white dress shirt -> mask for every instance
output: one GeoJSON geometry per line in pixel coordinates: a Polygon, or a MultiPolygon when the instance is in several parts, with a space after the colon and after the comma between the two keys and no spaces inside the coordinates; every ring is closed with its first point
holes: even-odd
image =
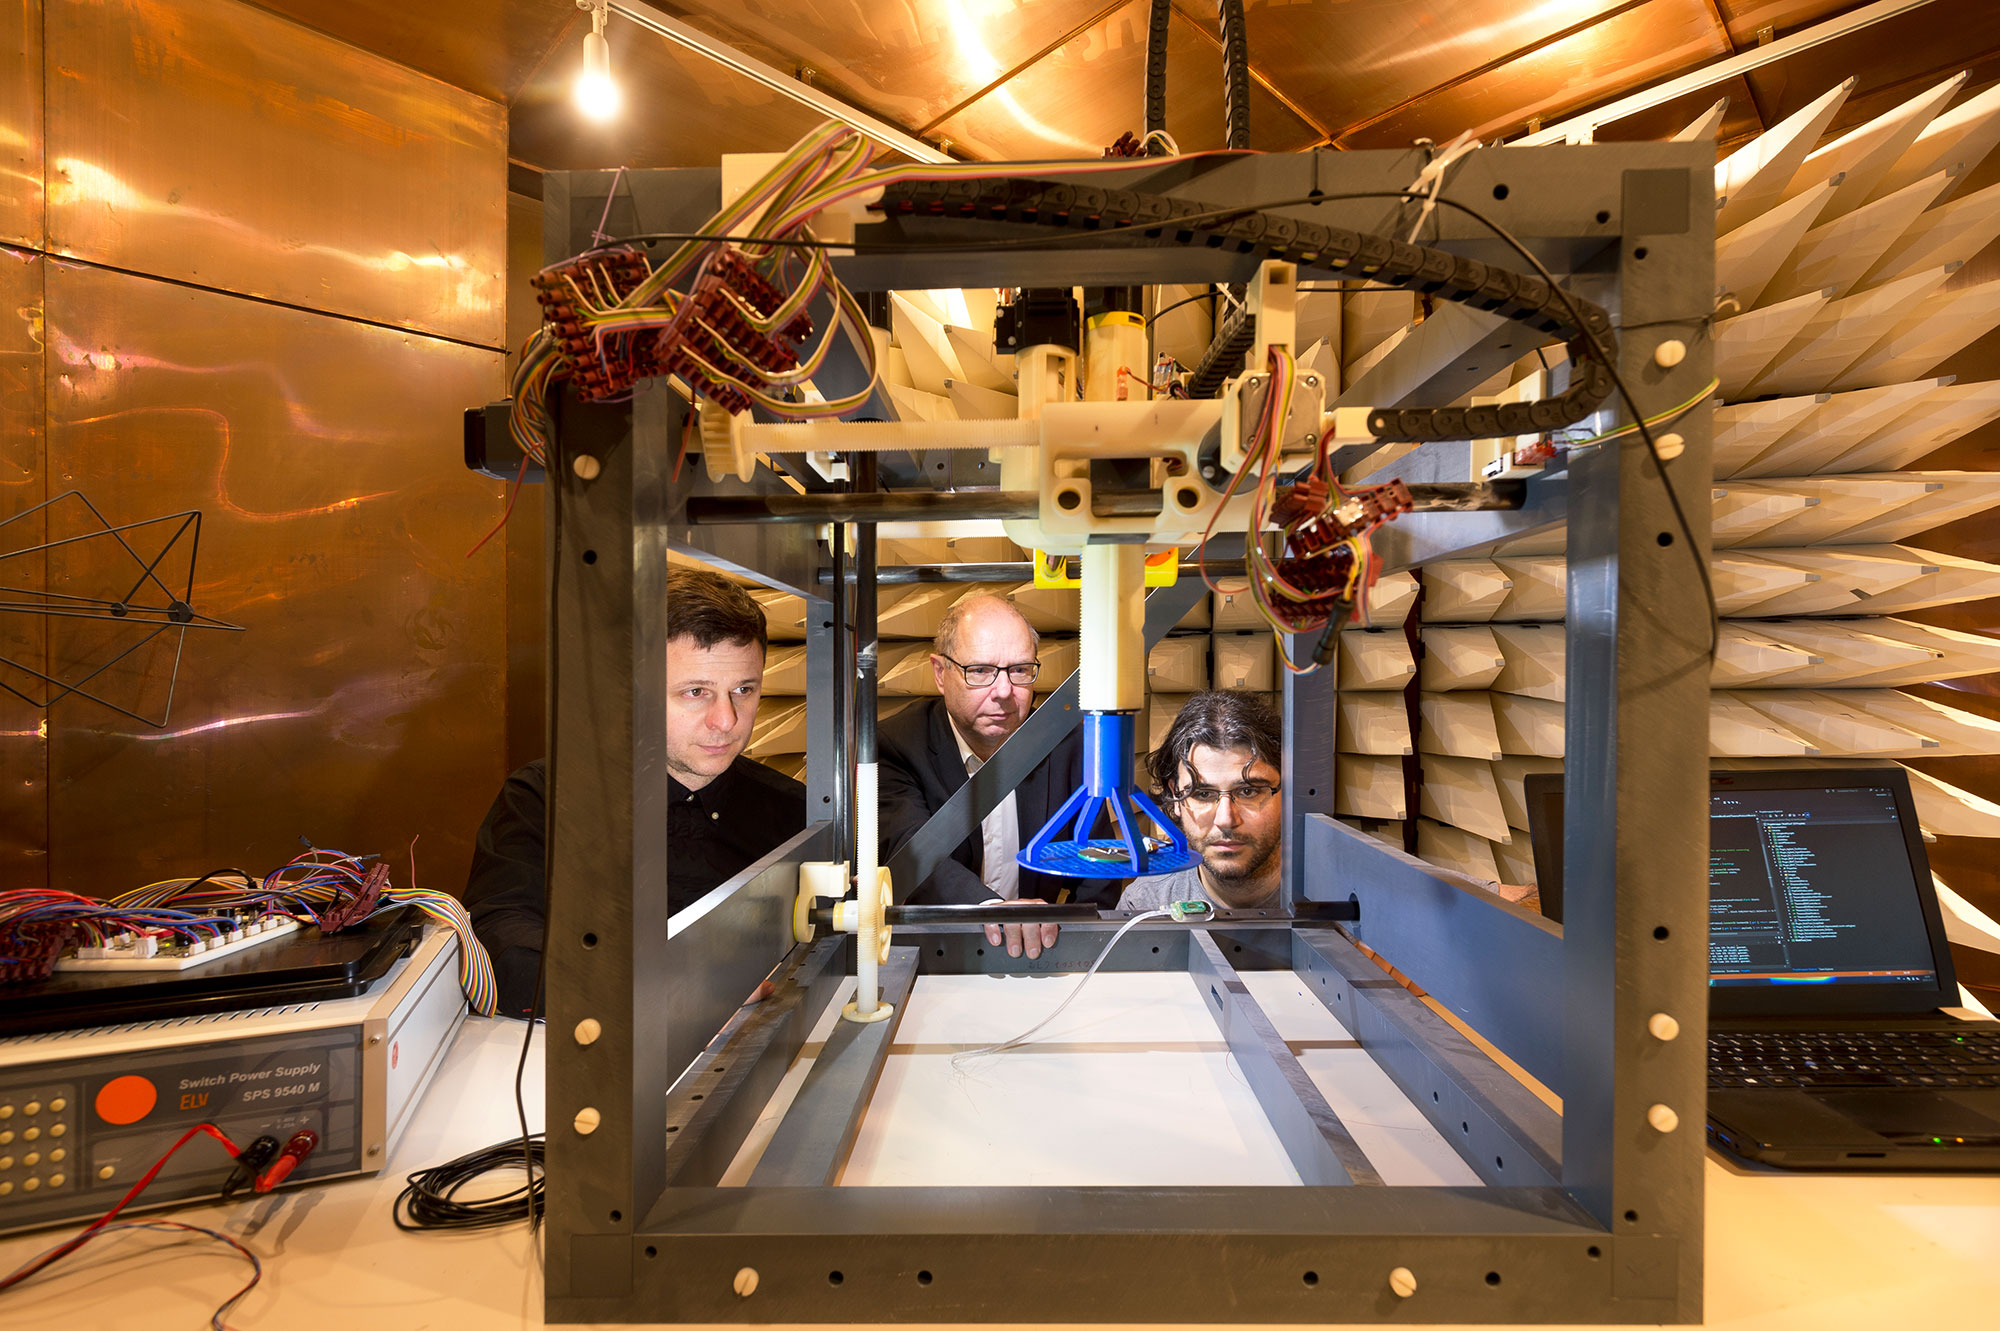
{"type": "MultiPolygon", "coordinates": [[[[981,823],[981,878],[996,899],[1013,900],[1018,897],[1020,869],[1016,857],[1020,849],[1020,836],[1015,792],[1010,791],[1001,802],[981,823]]],[[[984,761],[973,753],[953,719],[947,717],[963,763],[969,777],[984,765],[984,761]]]]}

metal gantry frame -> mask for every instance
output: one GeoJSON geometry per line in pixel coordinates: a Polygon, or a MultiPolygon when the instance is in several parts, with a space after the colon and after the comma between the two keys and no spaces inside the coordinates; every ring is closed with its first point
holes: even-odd
{"type": "MultiPolygon", "coordinates": [[[[799,862],[837,857],[842,762],[832,700],[850,687],[819,546],[810,526],[691,524],[687,500],[767,491],[675,470],[684,407],[664,385],[646,383],[626,406],[562,406],[550,487],[551,897],[547,964],[547,1315],[550,1321],[1687,1322],[1701,1318],[1706,922],[1707,610],[1691,558],[1707,558],[1709,429],[1705,410],[1679,420],[1678,477],[1697,549],[1675,523],[1654,464],[1636,443],[1577,450],[1506,512],[1412,514],[1376,534],[1391,569],[1466,552],[1563,520],[1569,529],[1565,926],[1438,878],[1423,863],[1335,821],[1333,681],[1324,673],[1286,681],[1286,868],[1295,915],[1223,916],[1207,926],[1140,926],[1160,948],[1121,947],[1105,968],[1185,970],[1195,978],[1303,1180],[1297,1188],[845,1188],[833,1186],[892,1036],[888,1025],[844,1028],[822,1053],[748,1187],[716,1185],[853,962],[846,935],[796,946],[789,925],[799,862]],[[663,597],[669,552],[682,552],[806,598],[811,647],[809,805],[825,818],[670,921],[666,903],[663,597]],[[1482,1187],[1384,1187],[1274,1032],[1236,973],[1293,969],[1477,1171],[1482,1187]],[[1354,943],[1364,943],[1562,1098],[1561,1117],[1424,1002],[1388,978],[1354,943]],[[1648,1032],[1654,1013],[1674,1017],[1678,1039],[1648,1032]],[[769,974],[773,997],[738,1005],[769,974]]],[[[1647,413],[1695,397],[1711,375],[1712,148],[1696,143],[1502,149],[1465,158],[1446,189],[1509,229],[1621,323],[1620,369],[1647,413]],[[1670,337],[1688,344],[1685,359],[1662,368],[1652,350],[1670,337]]],[[[1050,247],[841,259],[840,274],[855,289],[1245,280],[1256,259],[1220,249],[1050,247]]],[[[1360,152],[1171,163],[1134,188],[1227,202],[1324,196],[1317,209],[1276,209],[1364,230],[1407,232],[1412,213],[1342,195],[1402,189],[1423,163],[1419,153],[1360,152]]],[[[965,926],[899,927],[884,977],[893,1002],[922,973],[1073,970],[1093,962],[1117,921],[1066,926],[1060,952],[1012,960],[965,926]]],[[[719,202],[714,171],[637,171],[610,197],[606,232],[694,230],[719,202]]],[[[1440,372],[1392,356],[1349,394],[1378,392],[1377,405],[1450,402],[1512,360],[1518,325],[1503,325],[1440,372]]],[[[1001,750],[933,841],[976,823],[1062,730],[1061,693],[1001,750]]],[[[548,259],[582,250],[606,213],[610,172],[545,176],[548,259]]],[[[1425,241],[1509,267],[1519,262],[1475,222],[1442,209],[1425,241]]],[[[1005,227],[911,219],[863,228],[871,240],[971,239],[1005,227]]],[[[1416,479],[1464,479],[1469,449],[1447,442],[1412,453],[1395,471],[1416,479]]],[[[1195,592],[1188,584],[1158,592],[1148,618],[1164,633],[1195,592]]]]}

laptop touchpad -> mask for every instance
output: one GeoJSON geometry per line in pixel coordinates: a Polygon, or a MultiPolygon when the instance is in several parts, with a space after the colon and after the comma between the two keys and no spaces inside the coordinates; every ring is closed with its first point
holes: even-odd
{"type": "Polygon", "coordinates": [[[1935,1137],[1961,1137],[1969,1141],[2000,1142],[2000,1121],[1939,1094],[1858,1091],[1854,1092],[1821,1092],[1814,1097],[1822,1104],[1841,1113],[1882,1136],[1895,1141],[1926,1141],[1935,1137]]]}

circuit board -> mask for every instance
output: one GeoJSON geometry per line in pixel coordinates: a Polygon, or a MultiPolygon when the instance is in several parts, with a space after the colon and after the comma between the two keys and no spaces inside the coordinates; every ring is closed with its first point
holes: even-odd
{"type": "Polygon", "coordinates": [[[56,972],[103,972],[126,973],[187,971],[230,955],[245,952],[299,931],[301,925],[294,917],[276,914],[266,914],[238,920],[232,929],[211,940],[174,935],[166,932],[126,932],[108,938],[102,946],[83,946],[55,961],[56,972]]]}

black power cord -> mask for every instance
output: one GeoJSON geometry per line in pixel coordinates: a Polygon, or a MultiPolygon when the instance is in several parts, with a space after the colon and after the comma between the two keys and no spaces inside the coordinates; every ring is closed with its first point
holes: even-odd
{"type": "MultiPolygon", "coordinates": [[[[1617,366],[1589,321],[1585,320],[1568,290],[1558,284],[1550,270],[1511,232],[1472,207],[1440,195],[1434,202],[1456,209],[1483,226],[1528,262],[1568,309],[1575,326],[1581,330],[1587,351],[1605,368],[1646,447],[1700,581],[1708,608],[1710,637],[1706,655],[1712,665],[1719,647],[1720,617],[1708,564],[1701,556],[1679,496],[1665,468],[1665,463],[1651,429],[1617,366]]],[[[1680,320],[1661,320],[1633,326],[1640,327],[1680,320]]]]}
{"type": "Polygon", "coordinates": [[[392,1216],[398,1228],[407,1232],[487,1229],[508,1225],[524,1219],[538,1222],[544,1208],[545,1180],[534,1173],[544,1154],[545,1139],[541,1133],[517,1141],[512,1138],[407,1176],[406,1185],[394,1202],[392,1216]],[[521,1185],[504,1192],[471,1200],[459,1200],[459,1191],[490,1173],[526,1164],[528,1173],[521,1185]]]}

